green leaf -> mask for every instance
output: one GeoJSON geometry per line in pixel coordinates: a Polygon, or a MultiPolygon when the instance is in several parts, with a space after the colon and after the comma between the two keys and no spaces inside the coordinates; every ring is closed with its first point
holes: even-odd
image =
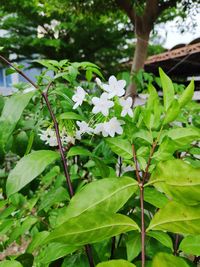
{"type": "Polygon", "coordinates": [[[200,168],[194,168],[189,164],[179,159],[170,160],[165,162],[160,162],[156,168],[151,175],[150,182],[156,181],[153,185],[159,190],[162,191],[171,198],[182,203],[186,205],[195,205],[200,203],[200,168]]]}
{"type": "Polygon", "coordinates": [[[68,220],[68,219],[79,215],[86,211],[94,211],[92,210],[99,211],[103,210],[106,212],[116,213],[127,201],[131,196],[138,188],[137,182],[133,179],[128,177],[122,177],[120,178],[107,178],[96,181],[86,185],[82,190],[77,193],[72,198],[69,204],[66,209],[62,211],[62,213],[58,216],[57,220],[59,224],[60,224],[68,220]]]}
{"type": "Polygon", "coordinates": [[[191,81],[180,97],[178,101],[180,105],[180,107],[184,107],[187,103],[191,101],[194,93],[194,80],[191,80],[191,81]]]}
{"type": "Polygon", "coordinates": [[[86,74],[86,78],[88,82],[90,82],[93,76],[92,71],[91,69],[87,69],[86,74]]]}
{"type": "Polygon", "coordinates": [[[162,208],[163,207],[167,204],[168,200],[168,198],[163,194],[155,189],[156,188],[150,187],[145,187],[144,190],[144,200],[154,206],[158,208],[162,208]]]}
{"type": "Polygon", "coordinates": [[[69,195],[67,189],[61,186],[62,187],[56,188],[54,188],[45,194],[44,195],[41,199],[41,204],[39,206],[38,211],[45,209],[57,203],[62,202],[66,200],[69,200],[69,195]]]}
{"type": "Polygon", "coordinates": [[[52,243],[48,245],[42,250],[40,252],[36,259],[36,261],[40,263],[41,264],[47,264],[58,259],[63,257],[67,255],[72,253],[78,249],[77,247],[71,246],[67,246],[66,244],[58,243],[52,243]]]}
{"type": "Polygon", "coordinates": [[[91,152],[88,150],[82,147],[76,146],[72,147],[71,147],[67,154],[67,157],[71,157],[79,155],[83,156],[87,156],[91,157],[93,156],[91,152]]]}
{"type": "Polygon", "coordinates": [[[154,105],[158,104],[159,102],[159,97],[157,91],[153,85],[151,84],[150,83],[148,87],[149,95],[147,103],[147,108],[149,109],[153,109],[154,105]]]}
{"type": "Polygon", "coordinates": [[[159,231],[149,231],[148,233],[147,231],[147,236],[149,236],[155,239],[161,243],[165,246],[170,248],[173,252],[173,245],[172,241],[170,237],[167,233],[159,231]]]}
{"type": "Polygon", "coordinates": [[[131,261],[137,257],[141,251],[141,234],[134,231],[135,232],[130,232],[128,233],[128,237],[126,241],[126,245],[127,257],[128,261],[131,261]]]}
{"type": "Polygon", "coordinates": [[[26,232],[31,228],[31,226],[37,222],[37,218],[36,218],[32,216],[31,216],[29,217],[28,217],[24,220],[22,224],[15,228],[10,235],[9,242],[9,244],[16,240],[17,240],[17,238],[24,234],[26,232]]]}
{"type": "Polygon", "coordinates": [[[149,226],[146,231],[155,230],[164,230],[175,233],[184,234],[200,234],[200,205],[196,206],[188,206],[181,204],[178,203],[174,201],[171,201],[164,207],[159,210],[155,215],[151,221],[149,226]]]}
{"type": "Polygon", "coordinates": [[[30,100],[35,93],[34,91],[24,94],[20,94],[14,95],[7,99],[7,100],[3,108],[3,110],[0,119],[0,152],[4,152],[5,148],[6,145],[15,127],[21,116],[23,111],[28,104],[30,100]]]}
{"type": "Polygon", "coordinates": [[[165,136],[157,151],[154,153],[153,158],[155,159],[159,162],[160,161],[165,161],[174,158],[173,156],[174,152],[180,147],[176,144],[176,142],[172,140],[172,139],[167,136],[165,136]]]}
{"type": "Polygon", "coordinates": [[[152,263],[152,267],[184,267],[189,267],[189,265],[185,262],[183,258],[177,257],[170,254],[159,252],[161,253],[156,254],[154,258],[153,259],[152,263]]]}
{"type": "Polygon", "coordinates": [[[111,260],[109,261],[103,262],[98,264],[97,267],[136,267],[135,265],[125,260],[111,260]]]}
{"type": "Polygon", "coordinates": [[[136,138],[142,139],[148,143],[151,144],[153,143],[153,137],[151,133],[150,132],[143,129],[140,129],[138,132],[134,133],[132,139],[133,137],[133,141],[135,137],[136,138]]]}
{"type": "Polygon", "coordinates": [[[173,140],[177,142],[175,143],[179,146],[182,146],[187,145],[194,141],[196,141],[200,139],[200,130],[196,128],[192,127],[187,127],[189,128],[179,128],[171,129],[167,132],[167,136],[168,136],[173,140]]]}
{"type": "Polygon", "coordinates": [[[83,254],[79,253],[75,253],[71,255],[67,255],[64,260],[61,266],[62,267],[89,267],[89,264],[87,256],[83,254]]]}
{"type": "Polygon", "coordinates": [[[160,67],[159,70],[159,71],[161,82],[162,87],[163,91],[164,105],[165,111],[167,111],[171,105],[174,100],[174,88],[173,84],[171,80],[164,72],[160,67]]]}
{"type": "Polygon", "coordinates": [[[39,232],[34,235],[31,242],[28,246],[26,252],[28,253],[32,253],[35,249],[39,247],[47,237],[49,234],[49,232],[47,231],[41,231],[43,232],[39,232]]]}
{"type": "Polygon", "coordinates": [[[5,260],[1,262],[0,263],[0,267],[23,267],[20,262],[14,260],[8,261],[10,260],[5,260]]]}
{"type": "Polygon", "coordinates": [[[179,250],[180,250],[187,254],[190,254],[198,256],[200,255],[200,235],[188,235],[190,236],[186,236],[181,242],[179,246],[179,250]]]}
{"type": "Polygon", "coordinates": [[[60,113],[59,119],[62,120],[77,120],[81,121],[85,119],[80,115],[76,113],[72,112],[66,112],[61,114],[60,113]]]}
{"type": "Polygon", "coordinates": [[[56,229],[52,231],[45,241],[45,243],[53,242],[57,242],[66,244],[70,246],[85,245],[85,244],[98,242],[116,235],[127,232],[133,230],[139,230],[138,226],[133,220],[126,216],[119,214],[114,214],[103,212],[96,211],[92,212],[85,212],[80,215],[70,219],[56,228],[56,229]]]}
{"type": "Polygon", "coordinates": [[[167,111],[166,110],[166,115],[165,115],[163,123],[164,125],[169,123],[175,120],[179,114],[180,112],[180,107],[178,101],[175,99],[174,99],[171,105],[167,111]]]}
{"type": "Polygon", "coordinates": [[[45,168],[59,158],[59,153],[53,151],[47,150],[39,150],[41,151],[36,151],[29,154],[25,156],[19,160],[16,166],[10,173],[7,180],[6,187],[6,191],[8,196],[9,196],[17,192],[39,175],[43,172],[45,168]]]}
{"type": "Polygon", "coordinates": [[[131,159],[133,156],[132,147],[130,142],[121,138],[122,137],[117,137],[113,138],[106,138],[106,141],[109,146],[113,152],[125,159],[131,159]]]}

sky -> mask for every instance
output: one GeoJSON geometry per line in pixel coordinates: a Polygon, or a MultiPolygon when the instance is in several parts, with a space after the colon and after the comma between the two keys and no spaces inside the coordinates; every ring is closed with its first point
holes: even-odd
{"type": "MultiPolygon", "coordinates": [[[[159,34],[165,41],[163,42],[163,46],[168,49],[170,49],[176,45],[182,43],[188,44],[189,43],[193,40],[199,37],[200,37],[200,14],[199,14],[195,16],[195,18],[197,25],[193,32],[191,31],[186,30],[184,33],[180,33],[180,30],[177,29],[176,20],[169,22],[165,23],[165,25],[159,25],[157,26],[157,30],[159,34]]],[[[186,24],[188,22],[189,24],[189,20],[186,20],[186,24]]]]}

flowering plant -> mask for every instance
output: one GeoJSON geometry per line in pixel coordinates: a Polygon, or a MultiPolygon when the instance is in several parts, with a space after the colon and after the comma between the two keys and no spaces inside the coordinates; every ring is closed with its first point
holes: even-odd
{"type": "Polygon", "coordinates": [[[42,73],[35,83],[15,66],[1,57],[26,79],[34,88],[22,92],[18,92],[6,100],[3,106],[0,119],[0,142],[1,168],[2,198],[0,203],[2,208],[0,232],[3,236],[2,243],[5,248],[7,259],[3,261],[3,265],[22,266],[91,266],[105,267],[114,266],[153,266],[191,266],[192,262],[187,255],[191,254],[195,255],[193,262],[198,262],[199,227],[200,223],[199,200],[199,177],[200,170],[198,158],[200,133],[196,113],[200,112],[199,105],[191,101],[194,90],[193,80],[179,97],[175,96],[173,84],[168,76],[160,69],[160,76],[163,92],[163,99],[159,98],[157,91],[151,83],[148,87],[149,95],[145,105],[134,107],[133,99],[124,97],[126,82],[111,76],[106,84],[98,67],[90,62],[72,63],[65,60],[59,62],[51,60],[39,62],[48,69],[42,73]],[[14,241],[23,244],[26,251],[8,254],[14,241]],[[54,77],[46,75],[49,69],[54,71],[54,77]],[[100,77],[93,82],[94,76],[100,77]]]}

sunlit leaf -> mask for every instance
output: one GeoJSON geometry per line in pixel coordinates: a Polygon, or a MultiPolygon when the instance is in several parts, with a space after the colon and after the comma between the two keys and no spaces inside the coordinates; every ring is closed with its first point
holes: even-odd
{"type": "Polygon", "coordinates": [[[172,201],[162,208],[156,213],[151,221],[149,226],[146,231],[155,230],[163,230],[175,233],[184,234],[200,234],[200,205],[196,206],[186,206],[182,204],[178,203],[174,201],[172,201]]]}
{"type": "Polygon", "coordinates": [[[133,230],[139,230],[138,226],[133,220],[126,216],[119,214],[112,214],[104,212],[95,211],[93,212],[86,212],[76,217],[70,219],[56,228],[56,229],[52,231],[45,241],[45,243],[56,242],[63,243],[70,246],[84,245],[85,244],[98,242],[116,235],[127,232],[133,230]]]}
{"type": "Polygon", "coordinates": [[[72,198],[68,206],[60,214],[57,219],[58,223],[60,224],[68,220],[68,219],[79,215],[86,211],[96,210],[114,213],[118,211],[127,201],[131,196],[138,188],[137,182],[133,179],[128,177],[123,177],[119,178],[107,178],[96,181],[91,183],[87,185],[72,198]]]}
{"type": "Polygon", "coordinates": [[[25,156],[19,160],[16,166],[10,173],[7,180],[6,187],[7,195],[9,196],[17,192],[39,175],[43,172],[45,168],[59,158],[59,153],[53,151],[47,150],[39,150],[41,151],[36,151],[29,154],[25,156]]]}

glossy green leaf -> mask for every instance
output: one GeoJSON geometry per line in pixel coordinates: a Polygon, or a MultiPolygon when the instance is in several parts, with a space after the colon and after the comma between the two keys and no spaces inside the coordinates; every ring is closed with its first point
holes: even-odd
{"type": "Polygon", "coordinates": [[[106,138],[106,141],[109,146],[113,152],[125,159],[131,159],[133,156],[132,148],[131,143],[127,140],[123,139],[120,137],[116,137],[114,138],[106,138]]]}
{"type": "Polygon", "coordinates": [[[165,195],[154,188],[152,187],[145,187],[144,190],[144,200],[149,203],[158,208],[162,208],[163,207],[167,204],[168,200],[168,199],[165,195]]]}
{"type": "Polygon", "coordinates": [[[139,131],[134,133],[132,139],[133,137],[133,140],[136,138],[142,139],[148,143],[151,144],[153,143],[153,139],[152,134],[148,131],[141,129],[139,131]]]}
{"type": "Polygon", "coordinates": [[[179,146],[182,146],[187,145],[194,141],[196,141],[200,139],[200,130],[196,128],[192,127],[187,127],[189,128],[179,128],[171,129],[167,132],[167,136],[168,136],[173,140],[177,142],[175,143],[179,146]]]}
{"type": "Polygon", "coordinates": [[[182,203],[186,205],[195,205],[200,203],[200,168],[195,168],[189,164],[179,159],[171,160],[159,163],[156,168],[151,175],[150,182],[156,182],[153,184],[158,190],[162,191],[171,198],[182,203]]]}
{"type": "Polygon", "coordinates": [[[137,257],[141,251],[141,234],[136,232],[136,231],[132,232],[129,232],[127,235],[126,245],[127,257],[128,261],[131,261],[137,257]]]}
{"type": "Polygon", "coordinates": [[[147,231],[147,236],[151,237],[155,239],[161,243],[165,246],[170,248],[173,252],[173,245],[172,240],[168,234],[164,232],[158,231],[149,231],[148,233],[147,231]]]}
{"type": "Polygon", "coordinates": [[[37,257],[36,261],[40,263],[41,264],[47,264],[58,259],[63,257],[67,255],[72,253],[78,249],[78,247],[70,246],[65,245],[67,244],[57,243],[52,243],[48,245],[44,248],[44,249],[40,251],[39,255],[37,257]]]}
{"type": "Polygon", "coordinates": [[[179,114],[180,112],[180,107],[178,101],[175,99],[174,99],[171,105],[167,111],[166,110],[166,115],[165,115],[163,123],[164,125],[169,123],[175,120],[179,114]]]}
{"type": "Polygon", "coordinates": [[[84,118],[80,115],[76,113],[72,112],[67,112],[60,114],[59,119],[62,120],[77,120],[82,121],[84,118]]]}
{"type": "Polygon", "coordinates": [[[7,195],[9,196],[17,192],[39,175],[43,172],[45,168],[59,158],[59,153],[48,150],[39,150],[41,151],[36,151],[29,154],[25,156],[19,160],[16,166],[10,173],[7,180],[6,187],[7,195]]]}
{"type": "Polygon", "coordinates": [[[146,231],[155,230],[164,230],[175,233],[184,234],[200,234],[200,205],[196,206],[188,206],[178,203],[174,201],[170,201],[166,206],[162,208],[156,213],[151,221],[149,226],[146,231]]]}
{"type": "Polygon", "coordinates": [[[183,258],[177,257],[170,254],[159,252],[161,253],[156,254],[156,255],[153,259],[152,263],[152,267],[184,267],[189,267],[189,266],[183,258]]]}
{"type": "Polygon", "coordinates": [[[153,158],[157,160],[158,161],[165,161],[174,158],[173,155],[175,151],[179,148],[175,141],[174,141],[170,138],[166,136],[165,137],[159,147],[157,151],[154,153],[153,158]]]}
{"type": "Polygon", "coordinates": [[[163,95],[165,111],[167,111],[171,105],[174,100],[174,88],[173,84],[171,80],[164,72],[160,67],[159,70],[159,71],[161,82],[162,87],[163,91],[163,95]]]}
{"type": "Polygon", "coordinates": [[[111,260],[109,261],[103,262],[98,264],[97,267],[136,267],[135,265],[125,260],[111,260]]]}
{"type": "Polygon", "coordinates": [[[77,193],[72,198],[69,204],[66,209],[62,211],[62,213],[58,216],[57,220],[59,224],[60,224],[68,220],[68,219],[79,215],[86,211],[93,211],[91,210],[99,211],[103,210],[106,212],[116,213],[127,201],[131,196],[138,188],[137,182],[133,179],[128,177],[123,177],[119,178],[115,178],[107,178],[96,181],[86,185],[82,190],[77,193]]]}
{"type": "Polygon", "coordinates": [[[34,93],[33,91],[25,94],[20,94],[14,95],[8,98],[3,108],[3,110],[0,119],[0,152],[4,152],[4,149],[7,143],[9,138],[11,135],[25,108],[28,104],[35,92],[34,93]]]}
{"type": "Polygon", "coordinates": [[[1,262],[0,263],[0,267],[23,267],[20,262],[13,260],[5,260],[1,262]]]}
{"type": "Polygon", "coordinates": [[[93,156],[91,152],[88,150],[82,147],[76,146],[72,147],[71,147],[67,154],[67,157],[78,156],[76,155],[87,156],[91,156],[89,157],[93,156]]]}
{"type": "Polygon", "coordinates": [[[148,87],[149,95],[147,103],[147,108],[149,109],[153,109],[154,106],[158,103],[159,103],[159,98],[156,88],[151,84],[150,83],[148,87]]]}
{"type": "Polygon", "coordinates": [[[186,236],[181,242],[179,246],[179,250],[180,250],[187,254],[190,254],[198,256],[200,255],[200,235],[188,235],[190,236],[186,236]]]}
{"type": "Polygon", "coordinates": [[[187,103],[191,101],[194,93],[194,80],[191,80],[191,81],[180,97],[178,101],[180,105],[180,107],[184,107],[187,103]]]}
{"type": "Polygon", "coordinates": [[[133,220],[126,216],[119,214],[112,214],[104,212],[94,211],[96,212],[86,212],[76,217],[70,219],[53,230],[47,238],[45,243],[53,242],[57,242],[66,244],[70,246],[84,245],[85,244],[98,242],[116,235],[127,232],[133,230],[139,230],[138,226],[133,220]]]}

